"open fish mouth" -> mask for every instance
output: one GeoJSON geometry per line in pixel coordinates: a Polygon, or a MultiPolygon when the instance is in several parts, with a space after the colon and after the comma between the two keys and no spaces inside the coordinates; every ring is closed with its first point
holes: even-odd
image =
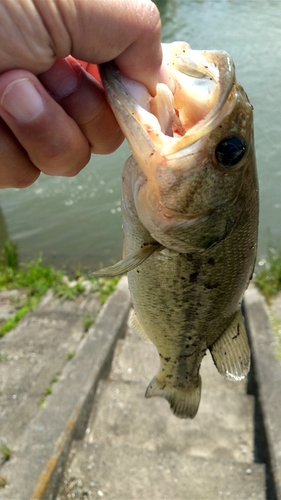
{"type": "Polygon", "coordinates": [[[198,148],[198,141],[214,130],[235,105],[235,69],[231,58],[225,51],[206,51],[192,50],[186,42],[175,42],[171,44],[163,44],[163,66],[167,74],[166,83],[158,83],[155,97],[151,96],[145,86],[122,75],[113,63],[106,63],[100,67],[101,77],[109,100],[120,126],[127,138],[137,162],[143,166],[144,154],[148,158],[157,151],[159,155],[168,159],[175,159],[190,154],[198,148]]]}

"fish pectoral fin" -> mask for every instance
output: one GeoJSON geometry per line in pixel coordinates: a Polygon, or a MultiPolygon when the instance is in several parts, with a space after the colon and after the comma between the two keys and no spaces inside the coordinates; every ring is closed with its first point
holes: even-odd
{"type": "Polygon", "coordinates": [[[139,321],[137,316],[135,312],[134,312],[130,320],[129,325],[134,332],[139,336],[140,336],[146,341],[151,343],[151,339],[148,336],[143,327],[139,321]]]}
{"type": "Polygon", "coordinates": [[[151,244],[147,244],[133,254],[129,255],[117,263],[109,267],[91,273],[92,276],[97,277],[109,277],[118,276],[126,273],[127,272],[132,270],[145,261],[152,253],[163,246],[158,243],[153,243],[151,244]]]}
{"type": "Polygon", "coordinates": [[[194,418],[197,413],[201,397],[201,378],[199,374],[196,382],[187,386],[181,387],[174,387],[168,386],[165,382],[161,382],[158,376],[154,377],[147,388],[145,395],[146,398],[157,396],[164,397],[170,404],[171,409],[176,417],[184,419],[190,418],[190,419],[194,418]]]}
{"type": "Polygon", "coordinates": [[[248,374],[250,367],[250,349],[243,317],[240,309],[235,315],[230,325],[214,344],[209,349],[218,372],[229,380],[236,381],[244,379],[248,374]]]}

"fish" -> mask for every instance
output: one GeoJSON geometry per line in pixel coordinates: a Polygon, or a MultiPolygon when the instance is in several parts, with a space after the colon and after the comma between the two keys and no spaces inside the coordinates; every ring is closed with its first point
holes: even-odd
{"type": "Polygon", "coordinates": [[[122,75],[112,61],[101,65],[100,74],[108,101],[129,144],[132,154],[125,164],[122,175],[122,216],[124,239],[124,258],[114,266],[95,272],[96,276],[127,274],[134,312],[131,324],[133,329],[155,345],[159,355],[160,366],[158,372],[147,387],[145,397],[161,396],[167,400],[175,416],[183,419],[194,418],[199,409],[202,382],[199,370],[208,349],[219,373],[231,381],[239,381],[246,377],[250,367],[250,349],[241,308],[244,293],[251,279],[255,265],[257,245],[259,201],[253,130],[253,108],[245,92],[236,79],[234,62],[227,52],[215,50],[194,50],[185,42],[163,43],[163,64],[165,78],[157,84],[155,96],[150,95],[145,86],[122,75]]]}

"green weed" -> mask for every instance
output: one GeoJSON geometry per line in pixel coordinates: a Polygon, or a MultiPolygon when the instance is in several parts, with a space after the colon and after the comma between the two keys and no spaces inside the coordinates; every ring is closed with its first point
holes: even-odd
{"type": "Polygon", "coordinates": [[[100,278],[97,280],[98,284],[98,291],[101,304],[104,304],[108,298],[115,290],[117,285],[120,278],[119,276],[115,276],[117,277],[109,278],[100,278]]]}
{"type": "Polygon", "coordinates": [[[93,324],[94,322],[94,318],[90,316],[85,316],[83,319],[83,323],[84,331],[87,332],[88,332],[88,331],[93,324]]]}
{"type": "Polygon", "coordinates": [[[22,317],[26,315],[32,308],[28,305],[25,305],[18,310],[15,315],[7,320],[0,328],[0,337],[4,336],[5,334],[15,327],[22,317]]]}
{"type": "Polygon", "coordinates": [[[85,287],[81,284],[79,282],[73,286],[69,286],[67,282],[64,280],[53,284],[52,288],[57,296],[63,300],[67,300],[65,299],[71,300],[75,299],[77,296],[85,291],[85,287]]]}
{"type": "Polygon", "coordinates": [[[74,357],[75,353],[74,351],[69,351],[68,353],[67,351],[66,358],[68,360],[70,360],[74,357]]]}
{"type": "MultiPolygon", "coordinates": [[[[56,296],[63,300],[73,300],[86,290],[82,282],[83,278],[79,270],[76,271],[76,275],[77,281],[75,285],[70,284],[62,272],[58,271],[43,263],[41,257],[27,264],[19,264],[18,259],[17,244],[10,242],[5,242],[4,249],[5,264],[0,264],[0,290],[15,289],[24,289],[26,297],[21,302],[20,307],[12,318],[10,318],[0,326],[0,338],[15,327],[21,319],[29,312],[36,308],[40,300],[46,293],[49,289],[53,290],[56,296]]],[[[98,293],[101,304],[104,304],[109,296],[115,289],[118,283],[119,277],[112,278],[94,278],[90,280],[92,284],[92,290],[98,293]]],[[[84,326],[86,332],[89,329],[94,320],[86,319],[84,326]]]]}
{"type": "Polygon", "coordinates": [[[281,251],[275,251],[274,249],[270,249],[268,258],[264,259],[259,262],[259,267],[255,279],[255,283],[261,292],[266,298],[269,301],[271,297],[275,296],[277,294],[281,291],[281,251]]]}
{"type": "Polygon", "coordinates": [[[57,372],[52,378],[51,381],[51,385],[45,388],[39,402],[39,407],[42,408],[46,408],[47,404],[47,398],[53,391],[53,387],[52,387],[54,383],[58,382],[61,373],[57,372]]]}
{"type": "Polygon", "coordinates": [[[43,394],[40,400],[39,405],[40,408],[46,408],[47,404],[47,396],[48,396],[53,393],[51,392],[53,391],[51,386],[44,389],[43,394]]]}
{"type": "Polygon", "coordinates": [[[57,382],[58,382],[59,378],[61,374],[62,373],[58,372],[52,377],[51,383],[53,384],[57,382]]]}
{"type": "Polygon", "coordinates": [[[6,477],[4,476],[0,476],[0,489],[4,488],[7,484],[8,482],[6,477]]]}
{"type": "Polygon", "coordinates": [[[14,242],[10,241],[6,241],[4,244],[4,250],[3,248],[4,257],[4,261],[7,267],[9,267],[13,269],[18,269],[19,262],[18,261],[18,245],[14,242]]]}
{"type": "Polygon", "coordinates": [[[51,394],[52,392],[53,391],[51,386],[50,386],[46,388],[45,387],[44,392],[45,396],[47,396],[51,394]]]}
{"type": "Polygon", "coordinates": [[[276,315],[269,309],[269,317],[272,329],[274,333],[275,337],[275,342],[276,340],[274,347],[275,352],[278,359],[281,360],[281,323],[279,317],[276,315]]]}
{"type": "Polygon", "coordinates": [[[46,408],[47,404],[47,401],[46,396],[42,396],[39,403],[39,407],[42,409],[46,408]]]}
{"type": "Polygon", "coordinates": [[[7,242],[5,245],[6,264],[0,264],[0,290],[13,289],[24,289],[26,293],[26,298],[22,301],[20,309],[0,327],[0,337],[4,336],[7,332],[14,328],[23,316],[35,309],[41,299],[49,289],[53,289],[54,293],[61,299],[73,299],[84,292],[84,288],[79,282],[74,286],[69,286],[62,272],[54,270],[53,267],[43,264],[41,257],[28,264],[18,265],[17,245],[7,242]]]}
{"type": "Polygon", "coordinates": [[[0,443],[0,452],[5,462],[9,460],[11,456],[12,452],[10,448],[4,443],[2,443],[4,442],[0,443]]]}

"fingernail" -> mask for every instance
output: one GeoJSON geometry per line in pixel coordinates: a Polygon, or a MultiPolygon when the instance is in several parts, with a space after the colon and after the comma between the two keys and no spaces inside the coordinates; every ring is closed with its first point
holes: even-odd
{"type": "Polygon", "coordinates": [[[3,109],[19,123],[24,124],[34,120],[44,109],[44,104],[41,96],[37,90],[27,77],[13,81],[9,84],[2,95],[0,103],[3,109]]]}

